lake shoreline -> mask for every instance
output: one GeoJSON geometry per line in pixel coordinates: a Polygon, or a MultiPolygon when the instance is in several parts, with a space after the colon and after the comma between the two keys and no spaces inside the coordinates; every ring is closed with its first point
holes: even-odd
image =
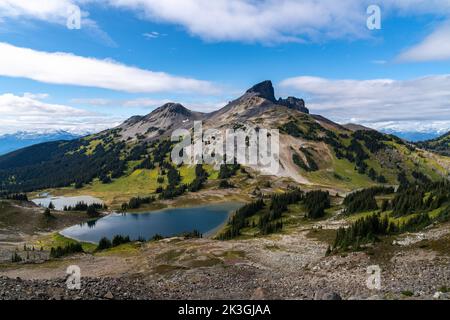
{"type": "Polygon", "coordinates": [[[176,237],[186,232],[191,232],[196,229],[206,238],[212,239],[220,233],[226,225],[235,211],[246,203],[238,202],[223,201],[206,205],[187,206],[181,207],[164,208],[150,211],[132,212],[113,212],[98,219],[91,225],[84,223],[74,225],[58,231],[59,235],[81,242],[87,242],[96,244],[103,237],[111,238],[117,235],[130,236],[133,241],[140,238],[151,239],[154,235],[159,234],[167,238],[176,237]],[[208,224],[214,225],[211,229],[208,224]],[[217,224],[218,220],[222,221],[217,224]],[[93,237],[99,238],[94,240],[93,237]]]}

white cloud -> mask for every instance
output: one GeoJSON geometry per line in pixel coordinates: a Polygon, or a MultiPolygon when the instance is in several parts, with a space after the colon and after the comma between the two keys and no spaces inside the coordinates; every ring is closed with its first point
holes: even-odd
{"type": "Polygon", "coordinates": [[[65,130],[73,132],[99,131],[119,124],[120,120],[112,118],[85,110],[79,109],[64,105],[47,103],[43,102],[38,99],[30,97],[30,95],[18,96],[10,93],[0,94],[0,134],[31,130],[32,131],[53,129],[58,130],[65,130]]]}
{"type": "Polygon", "coordinates": [[[49,96],[49,94],[45,93],[35,93],[25,92],[23,96],[27,98],[40,100],[47,99],[49,96]]]}
{"type": "Polygon", "coordinates": [[[386,132],[408,132],[431,133],[435,133],[442,134],[446,133],[450,131],[450,121],[431,121],[427,122],[419,121],[386,121],[388,122],[368,123],[371,128],[378,130],[382,130],[386,132]]]}
{"type": "Polygon", "coordinates": [[[372,0],[323,0],[319,1],[315,0],[214,0],[102,0],[106,4],[120,8],[132,9],[141,17],[143,16],[150,20],[170,23],[182,26],[190,33],[207,40],[220,41],[238,41],[272,43],[307,40],[318,41],[339,38],[369,38],[371,34],[366,27],[367,14],[366,10],[369,5],[377,4],[381,6],[383,20],[389,16],[402,15],[410,15],[415,16],[427,14],[442,16],[450,14],[450,3],[446,0],[380,0],[376,2],[372,0]]]}
{"type": "Polygon", "coordinates": [[[450,59],[450,23],[446,23],[445,25],[441,26],[428,36],[420,43],[405,51],[396,59],[403,62],[437,61],[442,60],[446,60],[450,59]]]}
{"type": "Polygon", "coordinates": [[[170,102],[177,102],[181,104],[187,108],[194,111],[205,112],[211,112],[219,109],[228,103],[220,101],[219,102],[207,101],[195,101],[189,100],[185,101],[181,101],[166,99],[137,98],[120,102],[120,105],[125,107],[140,108],[155,108],[163,105],[170,102]]]}
{"type": "Polygon", "coordinates": [[[161,37],[166,36],[166,34],[162,34],[158,32],[154,31],[151,32],[143,33],[143,36],[148,39],[155,39],[161,37]]]}
{"type": "MultiPolygon", "coordinates": [[[[30,18],[65,24],[68,6],[75,4],[85,9],[92,3],[118,8],[133,10],[139,17],[158,22],[170,23],[184,27],[189,33],[207,40],[220,41],[238,41],[272,43],[308,40],[319,41],[338,38],[364,38],[372,36],[366,26],[366,8],[370,5],[375,4],[373,0],[269,0],[155,0],[52,0],[41,1],[20,0],[1,0],[0,5],[0,18],[30,18]]],[[[450,16],[450,3],[446,0],[380,0],[375,3],[381,6],[383,19],[389,16],[402,15],[411,15],[415,16],[427,14],[440,16],[450,16]]],[[[88,17],[89,13],[84,11],[83,22],[101,37],[109,37],[88,17]]],[[[155,32],[150,32],[143,35],[151,39],[162,35],[155,32]]]]}
{"type": "Polygon", "coordinates": [[[127,100],[120,103],[121,106],[132,108],[143,108],[154,107],[158,107],[166,103],[171,102],[172,101],[165,99],[161,99],[141,98],[137,98],[135,99],[127,100]]]}
{"type": "Polygon", "coordinates": [[[436,14],[440,16],[450,14],[450,3],[445,0],[384,0],[380,1],[376,1],[387,11],[397,11],[403,14],[413,14],[420,15],[431,14],[435,15],[436,14]]]}
{"type": "Polygon", "coordinates": [[[138,108],[158,107],[170,101],[165,99],[140,98],[130,99],[116,99],[94,98],[77,98],[70,101],[75,104],[80,105],[99,107],[109,107],[113,106],[117,107],[138,108]]]}
{"type": "Polygon", "coordinates": [[[0,75],[12,77],[21,77],[47,83],[83,86],[130,92],[161,92],[165,91],[190,92],[211,94],[218,91],[211,83],[190,78],[173,76],[162,72],[155,72],[124,65],[114,61],[82,57],[67,53],[51,53],[13,46],[9,44],[0,42],[1,57],[0,62],[0,75]]]}
{"type": "Polygon", "coordinates": [[[2,0],[0,3],[0,17],[5,18],[30,18],[57,23],[65,23],[67,19],[69,7],[74,5],[74,2],[69,0],[50,0],[40,1],[18,0],[2,0]]]}
{"type": "Polygon", "coordinates": [[[181,103],[185,106],[191,110],[206,113],[212,112],[220,109],[227,105],[229,103],[226,101],[220,101],[210,102],[204,101],[206,102],[191,102],[181,103]]]}
{"type": "MultiPolygon", "coordinates": [[[[372,36],[366,27],[366,8],[373,4],[373,0],[344,0],[340,1],[330,0],[262,0],[258,1],[250,0],[100,0],[51,0],[41,1],[19,0],[1,0],[0,5],[0,18],[19,19],[25,18],[42,20],[59,24],[66,23],[68,7],[75,4],[85,8],[92,3],[101,3],[107,6],[135,11],[139,17],[143,17],[152,21],[170,23],[184,27],[189,33],[207,40],[220,41],[238,41],[272,43],[309,40],[316,41],[339,38],[366,38],[372,36]]],[[[382,7],[382,17],[398,15],[421,15],[428,14],[441,16],[450,16],[450,2],[441,0],[381,0],[376,3],[382,7]]],[[[83,24],[93,35],[109,45],[114,46],[114,41],[91,20],[88,12],[83,11],[83,24]]],[[[154,31],[142,34],[148,39],[158,38],[163,34],[154,31]]]]}
{"type": "Polygon", "coordinates": [[[302,39],[335,38],[346,36],[363,37],[367,35],[366,23],[366,8],[365,3],[358,0],[347,0],[343,1],[327,0],[318,1],[314,0],[297,1],[293,0],[267,0],[263,1],[245,0],[146,0],[103,0],[103,2],[115,7],[131,9],[150,20],[171,23],[185,27],[189,33],[208,40],[221,41],[273,42],[298,41],[302,39]]]}
{"type": "Polygon", "coordinates": [[[379,127],[385,123],[394,123],[405,128],[413,123],[420,123],[429,125],[434,123],[438,126],[440,122],[443,129],[449,129],[450,117],[450,75],[437,75],[408,80],[377,79],[371,80],[333,80],[315,77],[299,77],[286,79],[279,84],[283,90],[291,94],[295,93],[306,98],[307,105],[313,113],[321,114],[341,123],[353,122],[379,127]]]}
{"type": "MultiPolygon", "coordinates": [[[[43,1],[17,0],[2,0],[0,3],[0,24],[5,19],[19,20],[26,19],[38,20],[65,26],[67,25],[67,20],[71,13],[71,8],[77,5],[81,5],[85,3],[91,2],[91,0],[47,0],[43,1]]],[[[95,21],[89,18],[89,13],[85,11],[81,11],[81,29],[86,31],[88,35],[108,46],[112,47],[116,47],[117,45],[114,41],[106,32],[101,29],[95,21]]]]}
{"type": "Polygon", "coordinates": [[[203,101],[187,100],[185,101],[177,99],[158,99],[143,97],[145,98],[123,99],[116,99],[94,98],[82,98],[72,99],[71,102],[77,105],[86,106],[105,107],[109,107],[113,106],[117,107],[134,108],[139,108],[151,110],[170,102],[176,102],[180,103],[190,110],[202,112],[210,112],[218,110],[228,103],[225,101],[203,101]]]}
{"type": "Polygon", "coordinates": [[[168,99],[139,98],[129,99],[116,99],[94,98],[77,98],[70,101],[75,104],[80,105],[99,107],[114,107],[137,108],[155,108],[163,105],[169,102],[174,102],[168,99]]]}
{"type": "Polygon", "coordinates": [[[107,106],[112,104],[112,101],[108,99],[102,98],[76,98],[78,99],[74,99],[70,100],[71,103],[76,104],[82,105],[97,106],[107,106]]]}

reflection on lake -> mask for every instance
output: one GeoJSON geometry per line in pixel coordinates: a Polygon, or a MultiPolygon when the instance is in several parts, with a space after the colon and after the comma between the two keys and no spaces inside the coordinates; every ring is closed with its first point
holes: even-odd
{"type": "Polygon", "coordinates": [[[78,203],[82,202],[88,205],[94,204],[95,203],[99,204],[103,204],[103,201],[94,197],[90,196],[82,196],[66,197],[62,196],[58,197],[55,197],[48,195],[46,197],[33,199],[31,201],[40,206],[44,207],[48,207],[51,201],[57,210],[63,210],[65,206],[74,206],[78,203]]]}
{"type": "Polygon", "coordinates": [[[90,221],[86,223],[69,227],[61,232],[62,235],[82,241],[97,243],[103,236],[111,239],[116,235],[129,236],[132,240],[136,240],[140,238],[149,239],[158,234],[166,237],[178,235],[182,233],[197,230],[206,236],[216,231],[221,225],[227,221],[229,214],[241,206],[241,203],[231,202],[225,203],[186,208],[177,208],[167,209],[143,213],[112,214],[94,221],[90,221]]]}

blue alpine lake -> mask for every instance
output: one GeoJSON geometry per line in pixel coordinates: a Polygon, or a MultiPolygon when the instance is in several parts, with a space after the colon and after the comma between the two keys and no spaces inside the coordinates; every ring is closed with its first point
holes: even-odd
{"type": "Polygon", "coordinates": [[[243,203],[231,202],[216,204],[184,208],[173,208],[154,211],[146,213],[115,213],[99,219],[67,228],[59,233],[64,236],[81,241],[97,243],[101,238],[106,237],[110,239],[117,235],[129,236],[132,240],[136,240],[140,238],[150,239],[157,234],[167,237],[179,235],[184,232],[189,232],[196,230],[206,236],[210,235],[226,222],[231,213],[240,207],[243,203]]]}

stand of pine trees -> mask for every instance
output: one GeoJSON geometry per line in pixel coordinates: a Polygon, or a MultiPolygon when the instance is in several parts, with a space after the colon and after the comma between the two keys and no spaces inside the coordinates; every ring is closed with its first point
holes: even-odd
{"type": "Polygon", "coordinates": [[[447,180],[436,182],[432,182],[424,184],[408,185],[398,190],[395,197],[392,201],[393,216],[403,216],[423,211],[429,211],[437,209],[450,200],[450,182],[447,180]]]}
{"type": "Polygon", "coordinates": [[[258,222],[258,227],[260,231],[264,235],[276,232],[282,230],[283,226],[282,218],[282,214],[288,210],[288,205],[292,204],[297,203],[303,200],[304,196],[304,192],[299,189],[295,189],[285,193],[272,195],[270,199],[270,205],[269,212],[261,215],[258,222]]]}
{"type": "Polygon", "coordinates": [[[64,206],[63,211],[87,211],[89,206],[91,206],[97,210],[107,210],[107,206],[103,204],[95,203],[88,205],[87,203],[83,202],[78,202],[76,205],[72,206],[64,206]]]}
{"type": "MultiPolygon", "coordinates": [[[[107,210],[108,208],[106,204],[104,204],[94,203],[89,205],[83,202],[78,202],[76,205],[72,206],[64,206],[63,211],[86,211],[87,215],[90,217],[98,217],[100,213],[98,212],[101,210],[107,210]]],[[[51,204],[54,208],[53,204],[51,202],[51,204]]],[[[51,209],[50,206],[49,204],[49,209],[51,209]]]]}
{"type": "Polygon", "coordinates": [[[206,172],[201,164],[197,164],[195,168],[195,174],[196,176],[192,183],[191,182],[188,186],[188,190],[191,192],[195,192],[201,189],[208,178],[208,173],[206,172]]]}
{"type": "MultiPolygon", "coordinates": [[[[261,234],[269,234],[281,230],[283,226],[282,218],[282,214],[288,210],[288,205],[300,202],[304,197],[304,192],[297,188],[296,189],[280,194],[275,194],[270,197],[268,210],[260,215],[257,224],[251,225],[254,227],[258,227],[261,234]]],[[[260,199],[246,205],[237,210],[228,223],[228,229],[221,234],[218,238],[222,240],[231,239],[240,235],[241,233],[241,229],[251,227],[248,219],[261,211],[266,205],[262,199],[260,199]]]]}
{"type": "Polygon", "coordinates": [[[379,209],[375,198],[376,194],[377,195],[394,193],[394,188],[390,187],[373,187],[371,188],[365,189],[351,193],[352,194],[347,195],[343,202],[346,207],[345,212],[347,214],[352,214],[358,212],[370,211],[379,209]]]}
{"type": "Polygon", "coordinates": [[[412,217],[405,222],[400,224],[389,221],[389,217],[385,214],[382,218],[379,213],[360,219],[355,222],[348,228],[340,228],[337,233],[333,246],[332,251],[346,251],[351,249],[355,250],[359,250],[363,244],[376,242],[380,236],[399,234],[406,232],[414,232],[419,231],[437,221],[444,222],[450,220],[450,208],[446,208],[443,212],[439,214],[436,218],[432,219],[428,213],[423,213],[412,217]]]}
{"type": "Polygon", "coordinates": [[[235,160],[234,164],[222,164],[220,167],[219,173],[218,176],[219,179],[227,179],[233,177],[237,172],[240,168],[240,165],[236,163],[236,161],[235,160]]]}
{"type": "MultiPolygon", "coordinates": [[[[78,188],[91,182],[96,178],[108,176],[115,177],[121,176],[126,166],[126,161],[120,157],[125,147],[125,143],[111,141],[107,148],[102,144],[97,145],[90,155],[86,154],[86,150],[89,146],[90,141],[83,139],[71,140],[73,141],[43,143],[22,149],[0,160],[0,175],[1,189],[11,193],[27,192],[41,189],[67,187],[73,185],[78,188]],[[14,176],[16,181],[21,181],[20,185],[11,181],[10,176],[14,176]]],[[[97,139],[106,141],[107,137],[101,136],[97,139]]]]}
{"type": "Polygon", "coordinates": [[[50,257],[53,258],[58,258],[71,254],[76,253],[80,253],[84,252],[82,247],[80,243],[70,243],[63,247],[59,246],[56,248],[52,247],[50,253],[50,257]]]}
{"type": "Polygon", "coordinates": [[[106,237],[101,238],[96,249],[98,251],[104,250],[109,248],[116,247],[123,244],[130,243],[131,241],[129,236],[128,236],[117,235],[113,237],[112,241],[110,240],[106,237]]]}
{"type": "Polygon", "coordinates": [[[136,209],[140,208],[143,204],[149,204],[157,200],[156,199],[154,196],[153,196],[149,196],[151,197],[134,197],[130,199],[128,203],[123,203],[121,207],[122,212],[123,211],[127,211],[129,209],[136,209]]]}
{"type": "Polygon", "coordinates": [[[221,240],[226,240],[234,238],[240,235],[240,231],[244,228],[249,226],[248,218],[252,216],[262,209],[265,205],[263,199],[259,199],[255,201],[245,205],[237,210],[236,211],[229,221],[227,230],[220,234],[218,237],[221,240]]]}
{"type": "Polygon", "coordinates": [[[161,190],[160,195],[160,199],[172,199],[182,195],[186,192],[187,188],[188,187],[184,184],[182,184],[178,186],[169,185],[164,189],[161,190]]]}
{"type": "Polygon", "coordinates": [[[351,227],[345,228],[341,227],[337,232],[333,247],[333,250],[339,251],[340,250],[347,250],[351,247],[356,250],[360,248],[360,245],[376,241],[380,235],[385,235],[399,231],[396,225],[389,222],[389,218],[385,215],[382,219],[379,214],[372,214],[374,215],[359,219],[350,226],[351,227]]]}
{"type": "Polygon", "coordinates": [[[314,191],[307,192],[304,198],[304,204],[307,210],[306,217],[310,219],[316,219],[321,218],[325,216],[325,209],[330,208],[331,204],[329,193],[325,191],[318,190],[314,191]]]}
{"type": "Polygon", "coordinates": [[[26,194],[22,193],[18,193],[14,194],[6,194],[2,196],[3,198],[8,200],[23,201],[28,201],[28,198],[26,194]]]}

